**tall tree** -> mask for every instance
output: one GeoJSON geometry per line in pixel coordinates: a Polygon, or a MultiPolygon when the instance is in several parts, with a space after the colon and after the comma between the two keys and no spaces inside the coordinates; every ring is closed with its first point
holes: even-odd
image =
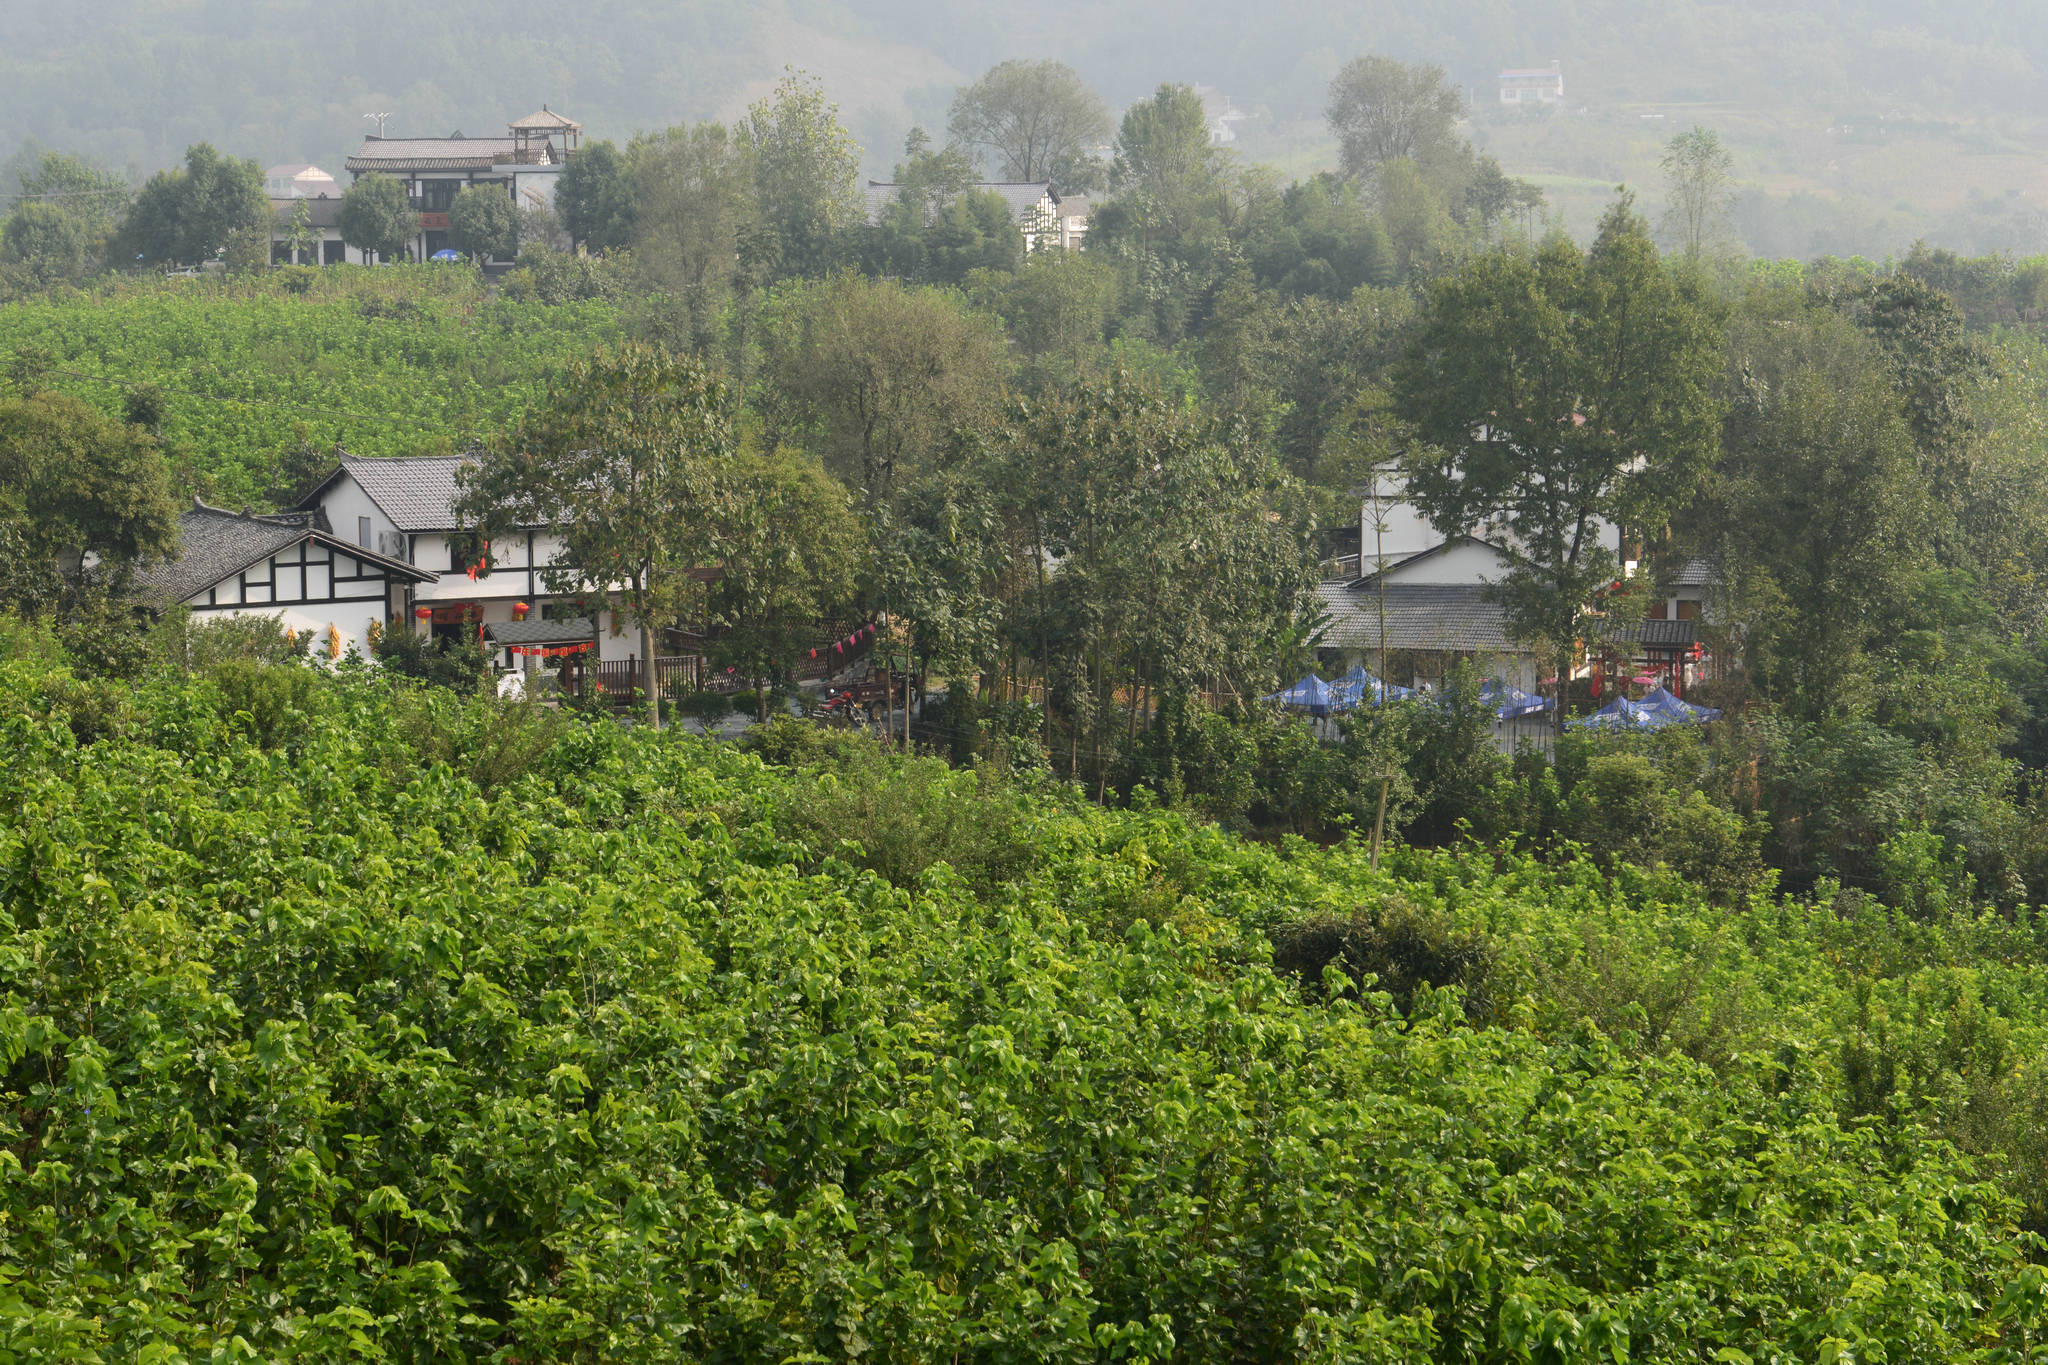
{"type": "Polygon", "coordinates": [[[402,258],[417,229],[418,218],[411,207],[401,182],[380,172],[363,175],[343,193],[336,221],[345,243],[386,262],[402,258]]]}
{"type": "Polygon", "coordinates": [[[676,301],[682,312],[676,331],[694,348],[712,345],[725,306],[757,282],[759,219],[749,141],[713,121],[637,137],[627,150],[639,196],[633,244],[633,265],[642,278],[676,301]]]}
{"type": "Polygon", "coordinates": [[[990,318],[972,312],[957,294],[841,273],[821,283],[790,283],[766,299],[761,339],[766,418],[770,434],[812,447],[834,474],[858,491],[870,507],[884,505],[936,461],[953,429],[985,418],[995,405],[1006,367],[1005,342],[990,318]]]}
{"type": "Polygon", "coordinates": [[[1728,353],[1730,403],[1718,472],[1709,497],[1687,519],[1700,547],[1717,556],[1728,600],[1721,615],[1743,622],[1749,677],[1769,697],[1795,713],[1818,719],[1852,708],[1868,677],[1866,654],[1904,610],[1918,571],[1932,560],[1925,530],[1932,503],[1916,469],[1913,433],[1881,351],[1845,320],[1789,291],[1757,290],[1735,317],[1728,353]]]}
{"type": "Polygon", "coordinates": [[[32,169],[26,169],[19,174],[19,199],[53,203],[85,224],[89,236],[102,238],[113,231],[126,212],[135,194],[127,175],[98,166],[73,154],[45,153],[32,169]]]}
{"type": "Polygon", "coordinates": [[[81,278],[86,270],[90,243],[86,223],[54,203],[31,200],[21,203],[0,226],[0,261],[23,271],[37,286],[81,278]]]}
{"type": "Polygon", "coordinates": [[[1733,200],[1733,159],[1713,130],[1697,125],[1671,138],[1659,162],[1666,180],[1667,198],[1664,232],[1690,260],[1697,260],[1726,239],[1733,200]]]}
{"type": "Polygon", "coordinates": [[[123,233],[124,246],[147,261],[162,263],[194,263],[212,260],[243,240],[259,234],[267,244],[272,211],[264,192],[262,170],[254,161],[222,156],[208,143],[188,147],[183,167],[157,173],[142,188],[130,209],[123,233]]]}
{"type": "Polygon", "coordinates": [[[318,264],[318,250],[321,238],[319,232],[312,224],[310,206],[307,200],[300,198],[294,204],[290,222],[284,236],[284,244],[292,262],[302,264],[318,264]],[[310,257],[310,260],[301,261],[302,256],[310,257]]]}
{"type": "Polygon", "coordinates": [[[1473,260],[1432,286],[1423,320],[1394,373],[1396,405],[1423,442],[1405,463],[1408,493],[1443,534],[1490,530],[1516,548],[1523,561],[1496,586],[1518,637],[1551,650],[1564,678],[1573,645],[1586,635],[1588,613],[1619,568],[1614,551],[1598,542],[1601,522],[1634,532],[1660,531],[1695,495],[1712,459],[1722,410],[1717,388],[1722,333],[1713,302],[1695,276],[1671,272],[1660,260],[1645,226],[1625,196],[1607,212],[1590,251],[1555,237],[1534,254],[1496,252],[1473,260]]]}
{"type": "Polygon", "coordinates": [[[1370,176],[1386,163],[1405,158],[1427,167],[1454,152],[1459,144],[1455,126],[1464,114],[1463,96],[1438,65],[1410,65],[1380,55],[1352,60],[1330,83],[1327,121],[1339,140],[1341,168],[1351,176],[1370,176]]]}
{"type": "Polygon", "coordinates": [[[830,625],[850,616],[867,551],[867,535],[846,490],[812,458],[782,450],[765,457],[743,457],[722,475],[728,491],[720,503],[726,510],[714,533],[721,572],[709,591],[712,619],[723,628],[715,653],[757,681],[758,717],[766,720],[766,684],[791,682],[804,649],[817,646],[830,625]]]}
{"type": "Polygon", "coordinates": [[[540,571],[550,592],[611,597],[626,611],[640,633],[644,691],[650,723],[659,725],[655,632],[675,623],[697,599],[692,571],[707,563],[714,550],[708,529],[720,519],[720,474],[736,450],[731,401],[722,383],[702,362],[631,343],[572,364],[507,438],[487,449],[469,473],[458,509],[483,536],[515,526],[555,527],[563,545],[557,560],[540,571]]]}
{"type": "Polygon", "coordinates": [[[1190,85],[1162,84],[1152,97],[1135,102],[1124,114],[1116,139],[1112,182],[1117,189],[1141,189],[1165,200],[1208,186],[1216,171],[1218,159],[1212,144],[1209,122],[1201,98],[1190,85]]]}
{"type": "Polygon", "coordinates": [[[773,261],[775,275],[817,277],[830,269],[845,244],[846,235],[865,215],[856,182],[860,152],[815,78],[792,72],[779,84],[773,96],[751,106],[744,124],[762,225],[769,244],[764,254],[773,261]]]}
{"type": "Polygon", "coordinates": [[[560,175],[554,202],[564,228],[578,245],[600,252],[626,247],[633,239],[636,191],[628,159],[607,139],[582,148],[560,175]]]}
{"type": "Polygon", "coordinates": [[[457,249],[472,260],[511,259],[518,254],[519,220],[517,207],[501,186],[475,185],[465,188],[456,195],[448,214],[451,237],[457,249]]]}
{"type": "Polygon", "coordinates": [[[1013,59],[997,65],[972,84],[959,90],[951,107],[948,130],[955,141],[978,148],[990,159],[997,179],[1019,182],[1050,180],[1062,193],[1083,192],[1102,186],[1103,168],[1099,150],[1109,139],[1112,125],[1107,107],[1070,67],[1053,60],[1032,61],[1013,59]]]}
{"type": "Polygon", "coordinates": [[[1024,255],[1023,235],[1009,205],[999,194],[973,190],[973,164],[956,148],[932,149],[928,135],[915,128],[906,140],[906,159],[895,168],[896,195],[866,232],[861,261],[868,272],[926,283],[961,284],[973,270],[1013,270],[1024,255]]]}
{"type": "Polygon", "coordinates": [[[112,420],[69,396],[43,390],[0,403],[0,541],[7,563],[0,565],[0,587],[16,609],[33,609],[50,601],[50,587],[68,582],[75,587],[96,563],[101,575],[119,583],[135,565],[176,553],[179,510],[157,442],[145,429],[112,420]]]}
{"type": "Polygon", "coordinates": [[[1066,727],[1069,775],[1106,782],[1105,758],[1137,723],[1137,688],[1183,701],[1201,689],[1248,697],[1269,686],[1273,638],[1293,626],[1309,596],[1309,566],[1290,489],[1242,426],[1173,399],[1155,384],[1121,370],[1009,408],[997,431],[995,480],[1020,528],[1030,590],[1010,620],[1010,629],[1036,663],[1066,727]]]}
{"type": "Polygon", "coordinates": [[[1117,265],[1100,252],[1040,251],[1031,253],[1014,273],[993,273],[971,277],[967,286],[978,307],[1001,318],[1010,341],[1022,357],[1028,379],[1035,385],[1049,380],[1072,378],[1103,355],[1107,330],[1115,309],[1119,285],[1117,265]]]}

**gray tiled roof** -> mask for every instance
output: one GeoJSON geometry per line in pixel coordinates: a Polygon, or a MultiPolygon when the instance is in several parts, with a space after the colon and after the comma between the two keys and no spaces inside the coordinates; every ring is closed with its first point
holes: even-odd
{"type": "MultiPolygon", "coordinates": [[[[1386,649],[1526,653],[1509,635],[1503,608],[1485,599],[1483,587],[1466,585],[1408,584],[1389,582],[1385,589],[1386,649]]],[[[1318,591],[1332,622],[1323,644],[1337,648],[1379,649],[1379,591],[1375,587],[1330,581],[1319,584],[1318,591]]]]}
{"type": "Polygon", "coordinates": [[[501,645],[547,645],[577,643],[595,639],[597,632],[591,619],[585,618],[546,620],[536,618],[521,622],[486,623],[484,632],[501,645]]]}
{"type": "Polygon", "coordinates": [[[510,137],[474,138],[372,138],[366,139],[361,148],[346,160],[346,169],[352,172],[383,171],[482,170],[511,157],[517,145],[510,137]]]}
{"type": "Polygon", "coordinates": [[[305,512],[265,515],[230,512],[195,501],[194,506],[181,514],[179,521],[181,552],[177,560],[137,570],[136,581],[146,597],[168,603],[181,602],[226,577],[293,544],[316,529],[316,513],[305,512]]]}
{"type": "Polygon", "coordinates": [[[1719,582],[1718,566],[1710,559],[1694,557],[1687,560],[1682,564],[1672,578],[1672,586],[1681,588],[1713,586],[1719,582]]]}
{"type": "Polygon", "coordinates": [[[411,532],[456,529],[459,524],[452,507],[459,490],[456,473],[466,464],[473,463],[472,457],[460,455],[389,458],[363,458],[345,454],[341,458],[341,471],[351,475],[400,530],[411,532]]]}
{"type": "Polygon", "coordinates": [[[1633,625],[1623,627],[1610,633],[1610,637],[1620,641],[1637,643],[1647,647],[1671,648],[1691,645],[1698,640],[1697,622],[1693,620],[1661,619],[1645,619],[1633,625]]]}

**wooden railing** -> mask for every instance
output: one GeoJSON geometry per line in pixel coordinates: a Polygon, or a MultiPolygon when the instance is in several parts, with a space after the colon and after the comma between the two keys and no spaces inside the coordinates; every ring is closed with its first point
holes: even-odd
{"type": "MultiPolygon", "coordinates": [[[[590,663],[573,660],[561,669],[556,687],[560,694],[581,698],[589,688],[596,688],[616,706],[630,705],[636,693],[645,689],[644,662],[630,655],[628,659],[590,663]]],[[[704,685],[704,659],[698,654],[656,658],[656,686],[662,695],[671,698],[704,685]]]]}

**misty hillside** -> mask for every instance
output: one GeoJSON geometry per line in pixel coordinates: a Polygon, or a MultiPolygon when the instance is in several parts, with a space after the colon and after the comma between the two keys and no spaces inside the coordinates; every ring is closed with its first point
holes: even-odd
{"type": "Polygon", "coordinates": [[[1236,125],[1244,151],[1299,174],[1331,161],[1319,116],[1330,74],[1364,51],[1441,63],[1475,94],[1480,138],[1514,170],[1536,176],[1571,220],[1621,178],[1642,183],[1668,125],[1700,119],[1722,126],[1753,189],[1784,201],[1751,236],[1791,233],[1798,240],[1753,242],[1760,250],[1864,249],[1865,242],[1827,239],[1845,197],[1863,234],[1891,241],[1969,211],[1999,223],[1954,226],[1958,246],[2010,246],[2008,193],[2044,195],[2034,123],[2048,112],[2048,30],[2004,0],[1961,0],[1930,28],[1927,6],[1903,0],[1830,0],[1826,3],[1486,0],[1423,7],[1386,1],[1280,0],[1255,7],[1215,0],[999,5],[948,0],[824,0],[756,5],[628,0],[596,7],[513,0],[449,0],[430,6],[367,0],[342,8],[300,0],[76,0],[59,6],[8,0],[0,36],[0,156],[23,138],[149,171],[201,138],[266,163],[305,159],[335,166],[368,125],[365,112],[391,111],[391,132],[487,134],[545,101],[580,118],[596,138],[739,111],[790,64],[823,76],[875,169],[886,169],[910,123],[941,124],[954,86],[1009,55],[1060,57],[1118,106],[1171,79],[1213,87],[1247,116],[1236,125]],[[1563,67],[1574,118],[1559,128],[1487,127],[1496,69],[1555,61],[1563,67]]]}

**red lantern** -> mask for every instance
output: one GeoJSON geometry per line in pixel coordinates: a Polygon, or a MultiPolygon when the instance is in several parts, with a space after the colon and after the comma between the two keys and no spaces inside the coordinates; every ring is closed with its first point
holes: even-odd
{"type": "Polygon", "coordinates": [[[423,621],[431,618],[433,610],[431,607],[422,605],[415,608],[414,614],[416,618],[423,621]]]}
{"type": "Polygon", "coordinates": [[[512,608],[515,619],[521,621],[525,620],[531,609],[529,604],[524,602],[515,602],[512,608]]]}

